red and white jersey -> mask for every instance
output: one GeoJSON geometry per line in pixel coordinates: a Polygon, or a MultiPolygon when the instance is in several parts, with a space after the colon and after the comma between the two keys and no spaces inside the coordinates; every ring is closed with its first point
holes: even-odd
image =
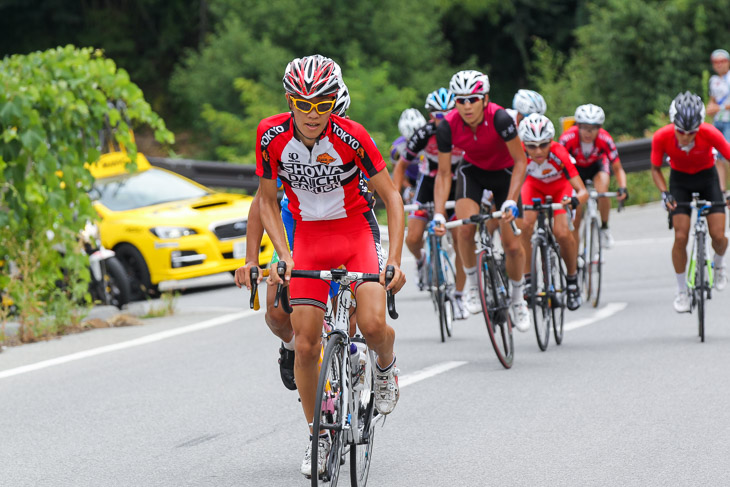
{"type": "Polygon", "coordinates": [[[289,207],[296,221],[333,220],[364,213],[372,208],[372,193],[368,193],[366,177],[372,177],[385,168],[386,164],[367,131],[358,123],[332,114],[326,128],[311,150],[294,137],[294,121],[291,113],[283,113],[262,120],[257,129],[256,174],[264,179],[274,179],[278,176],[283,183],[285,192],[290,200],[289,207]]]}
{"type": "Polygon", "coordinates": [[[583,167],[587,167],[591,166],[606,157],[609,163],[613,163],[620,160],[616,146],[610,134],[602,128],[599,129],[597,137],[590,152],[586,155],[583,149],[580,138],[578,125],[574,125],[560,136],[559,141],[568,151],[575,160],[577,166],[583,167]]]}
{"type": "Polygon", "coordinates": [[[551,140],[550,151],[545,160],[539,164],[527,156],[527,176],[537,179],[545,183],[549,183],[563,179],[568,180],[573,177],[578,176],[578,173],[574,163],[568,151],[560,144],[551,140]]]}

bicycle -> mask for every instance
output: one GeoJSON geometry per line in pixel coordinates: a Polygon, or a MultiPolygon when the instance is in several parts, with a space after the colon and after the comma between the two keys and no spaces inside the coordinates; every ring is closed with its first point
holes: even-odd
{"type": "MultiPolygon", "coordinates": [[[[291,273],[292,278],[304,278],[319,279],[340,283],[336,298],[330,300],[325,320],[334,326],[325,328],[322,335],[323,347],[316,396],[314,418],[311,427],[313,432],[325,431],[329,436],[331,447],[327,460],[325,473],[318,476],[318,459],[319,437],[316,433],[312,435],[312,470],[310,478],[313,486],[336,486],[339,479],[340,466],[345,463],[348,452],[350,457],[350,478],[352,486],[361,487],[366,486],[370,465],[376,423],[385,422],[385,416],[379,415],[375,407],[374,378],[375,356],[361,335],[350,336],[350,319],[349,310],[354,300],[350,284],[379,281],[379,274],[351,272],[341,268],[318,271],[293,269],[291,273]]],[[[289,313],[293,312],[285,286],[279,282],[273,306],[282,305],[283,309],[289,313]]],[[[387,291],[387,308],[391,318],[398,319],[393,292],[387,291]]],[[[255,284],[258,278],[257,268],[252,268],[251,278],[252,286],[251,307],[253,308],[256,295],[255,284]]],[[[280,261],[277,266],[277,273],[282,277],[286,272],[286,263],[280,261]]],[[[393,268],[389,265],[386,269],[386,287],[393,276],[393,268]]]]}
{"type": "MultiPolygon", "coordinates": [[[[424,247],[425,251],[425,259],[424,264],[425,272],[424,281],[430,293],[434,306],[434,310],[438,312],[441,342],[445,342],[446,336],[451,337],[453,329],[456,271],[448,252],[442,245],[442,237],[435,235],[435,225],[433,221],[434,202],[404,205],[404,211],[426,210],[428,214],[427,243],[424,247]]],[[[449,200],[446,204],[447,209],[453,208],[454,202],[449,200]]]]}
{"type": "MultiPolygon", "coordinates": [[[[589,194],[581,226],[578,259],[578,268],[579,284],[583,291],[586,302],[590,302],[594,308],[599,305],[602,278],[603,250],[600,235],[601,223],[597,200],[603,197],[618,197],[618,192],[598,192],[594,189],[592,180],[586,180],[585,184],[589,194]]],[[[623,201],[619,201],[618,206],[619,213],[623,210],[623,201]]]]}
{"type": "MultiPolygon", "coordinates": [[[[444,225],[448,229],[467,224],[477,224],[477,263],[479,275],[478,283],[482,308],[491,342],[498,358],[503,367],[509,369],[512,365],[514,357],[514,349],[511,319],[509,313],[509,286],[505,271],[497,260],[491,236],[486,223],[489,219],[497,219],[502,217],[502,211],[490,212],[492,206],[483,200],[478,213],[465,219],[448,222],[444,225]]],[[[519,236],[521,232],[513,220],[510,224],[515,235],[519,236]]]]}
{"type": "MultiPolygon", "coordinates": [[[[712,207],[719,206],[725,207],[726,202],[712,202],[699,199],[699,193],[692,193],[692,202],[678,202],[677,206],[689,207],[695,211],[696,216],[695,223],[692,229],[692,247],[687,275],[687,286],[690,293],[690,314],[696,307],[698,318],[698,329],[701,342],[705,342],[705,300],[710,300],[712,296],[712,290],[714,282],[713,275],[713,263],[710,257],[710,245],[707,239],[707,224],[706,217],[712,207]]],[[[670,231],[673,227],[672,213],[668,217],[670,231]]]]}
{"type": "Polygon", "coordinates": [[[533,199],[533,205],[524,205],[524,211],[538,211],[537,227],[532,237],[531,273],[532,277],[529,293],[530,300],[529,305],[533,313],[533,319],[538,345],[541,351],[546,351],[549,341],[551,322],[555,339],[557,346],[562,343],[567,291],[567,273],[564,262],[560,255],[560,247],[554,236],[552,226],[553,214],[555,210],[566,209],[572,231],[572,217],[570,208],[565,208],[561,203],[553,203],[552,196],[546,196],[544,205],[539,197],[533,199]]]}

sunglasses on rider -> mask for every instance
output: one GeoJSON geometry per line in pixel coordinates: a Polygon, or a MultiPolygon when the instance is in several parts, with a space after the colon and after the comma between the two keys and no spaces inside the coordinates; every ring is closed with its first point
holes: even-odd
{"type": "Polygon", "coordinates": [[[306,114],[310,113],[314,108],[318,114],[324,114],[331,111],[334,107],[336,99],[328,100],[317,103],[313,103],[307,100],[290,97],[291,101],[292,101],[295,108],[301,112],[306,114]]]}
{"type": "Polygon", "coordinates": [[[525,144],[525,148],[531,150],[544,149],[550,146],[551,142],[547,141],[548,142],[543,142],[538,145],[539,144],[525,144]]]}
{"type": "Polygon", "coordinates": [[[578,124],[578,128],[581,130],[590,131],[597,131],[600,127],[599,125],[589,124],[578,124]]]}
{"type": "Polygon", "coordinates": [[[471,96],[459,96],[455,97],[455,100],[456,104],[464,104],[468,102],[472,105],[485,97],[482,95],[473,95],[471,96]]]}
{"type": "Polygon", "coordinates": [[[675,127],[676,132],[682,135],[693,135],[697,133],[698,131],[698,129],[696,129],[688,131],[683,130],[675,127]]]}

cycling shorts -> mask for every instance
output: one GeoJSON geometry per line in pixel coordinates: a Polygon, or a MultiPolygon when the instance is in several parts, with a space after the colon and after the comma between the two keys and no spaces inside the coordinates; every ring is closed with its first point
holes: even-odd
{"type": "MultiPolygon", "coordinates": [[[[334,220],[310,221],[298,221],[295,228],[293,257],[296,269],[309,270],[328,270],[344,266],[349,272],[381,273],[383,262],[379,228],[373,212],[369,211],[362,214],[334,220]]],[[[290,283],[291,306],[298,305],[317,306],[326,311],[327,296],[330,288],[329,282],[316,279],[293,278],[290,283]]],[[[352,288],[354,293],[354,283],[352,288]]]]}
{"type": "MultiPolygon", "coordinates": [[[[431,177],[421,173],[416,187],[415,202],[423,204],[433,202],[434,198],[435,177],[431,177]]],[[[424,210],[417,210],[410,213],[409,218],[417,218],[425,221],[429,219],[428,211],[424,210]]],[[[446,212],[446,219],[451,220],[454,214],[454,210],[449,208],[446,212]]],[[[453,200],[455,192],[455,185],[452,184],[448,200],[453,200]]]]}
{"type": "Polygon", "coordinates": [[[588,180],[593,180],[596,174],[600,172],[604,172],[610,175],[610,170],[609,165],[608,158],[604,156],[589,166],[581,166],[575,165],[579,175],[584,182],[588,180]]]}
{"type": "MultiPolygon", "coordinates": [[[[493,194],[493,204],[498,211],[508,196],[512,173],[510,169],[503,169],[492,171],[479,168],[464,160],[461,162],[456,171],[456,188],[454,198],[457,200],[467,198],[481,204],[482,197],[484,190],[491,190],[493,194]]],[[[522,207],[521,198],[518,197],[517,205],[519,211],[518,216],[522,216],[522,207]]]]}
{"type": "MultiPolygon", "coordinates": [[[[716,168],[713,167],[708,169],[700,171],[694,174],[687,173],[671,169],[669,181],[669,191],[673,195],[677,202],[692,202],[692,192],[699,192],[699,197],[708,201],[720,202],[725,200],[720,187],[719,177],[716,168]]],[[[691,215],[692,209],[689,207],[678,207],[671,214],[682,214],[691,215]]],[[[725,207],[717,205],[710,208],[707,213],[725,213],[725,207]]]]}
{"type": "MultiPolygon", "coordinates": [[[[535,178],[528,176],[523,184],[521,191],[521,197],[525,205],[533,205],[532,198],[540,198],[544,204],[546,196],[552,196],[553,202],[558,203],[562,201],[564,197],[571,197],[573,193],[573,188],[568,180],[564,179],[560,179],[549,183],[546,183],[535,178]]],[[[555,215],[567,213],[565,209],[554,210],[555,215]]]]}

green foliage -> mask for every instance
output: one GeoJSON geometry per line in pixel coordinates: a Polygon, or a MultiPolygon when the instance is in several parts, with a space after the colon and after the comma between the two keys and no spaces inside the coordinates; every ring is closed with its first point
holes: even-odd
{"type": "Polygon", "coordinates": [[[98,51],[68,47],[5,58],[0,65],[0,186],[0,259],[13,263],[17,272],[0,275],[0,289],[5,288],[18,306],[21,320],[26,327],[21,334],[26,341],[57,332],[56,324],[48,324],[42,316],[54,316],[59,320],[70,317],[66,301],[78,302],[86,293],[89,277],[87,256],[78,248],[77,235],[87,220],[96,218],[86,191],[93,181],[86,165],[99,158],[98,135],[107,115],[112,125],[118,124],[117,140],[127,148],[132,160],[137,156],[126,120],[149,124],[160,141],[172,141],[172,136],[144,99],[138,87],[130,82],[128,75],[98,51]],[[123,101],[127,105],[126,118],[115,108],[109,107],[108,100],[123,101]]]}

